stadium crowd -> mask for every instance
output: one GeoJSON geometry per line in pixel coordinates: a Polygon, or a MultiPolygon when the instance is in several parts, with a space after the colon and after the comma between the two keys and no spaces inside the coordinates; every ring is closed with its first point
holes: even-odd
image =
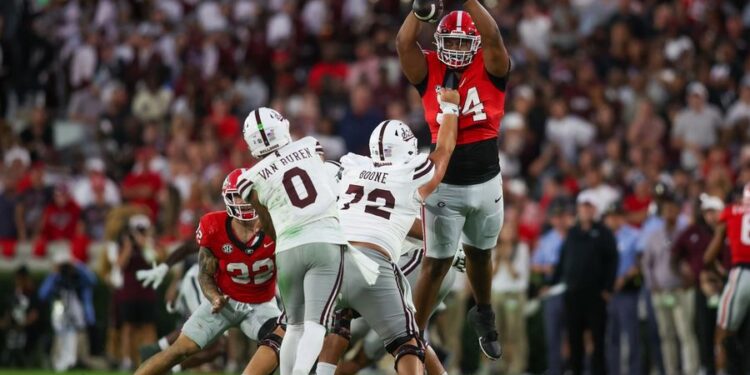
{"type": "MultiPolygon", "coordinates": [[[[423,147],[430,141],[417,91],[406,84],[395,53],[395,35],[410,6],[410,1],[324,0],[22,0],[0,2],[0,213],[0,247],[3,257],[16,258],[22,245],[31,244],[31,256],[53,259],[54,270],[37,290],[26,268],[18,269],[0,325],[5,334],[1,362],[9,366],[41,341],[42,304],[71,297],[80,311],[71,324],[52,322],[58,347],[75,339],[64,332],[74,326],[87,346],[88,328],[95,327],[90,283],[105,283],[113,290],[108,325],[126,332],[108,344],[127,348],[156,339],[157,294],[138,285],[133,275],[174,245],[192,239],[201,214],[224,207],[218,191],[227,171],[253,164],[241,135],[241,124],[248,111],[262,105],[272,106],[291,120],[293,136],[315,135],[331,160],[349,152],[366,154],[370,131],[385,118],[399,119],[412,126],[423,147]],[[146,213],[138,229],[147,233],[139,247],[116,235],[116,211],[146,213]],[[110,242],[98,278],[85,265],[105,240],[110,242]],[[60,241],[67,243],[71,256],[54,254],[60,241]]],[[[590,349],[592,369],[617,374],[712,374],[726,370],[713,336],[723,275],[703,266],[702,258],[721,210],[750,179],[750,6],[741,0],[536,0],[485,0],[485,4],[499,24],[513,61],[499,143],[506,208],[505,222],[495,254],[494,303],[506,356],[498,363],[480,363],[474,340],[460,340],[469,293],[459,281],[443,312],[434,320],[435,343],[446,352],[453,372],[558,373],[590,349]],[[576,219],[593,221],[616,236],[617,259],[574,249],[601,247],[576,234],[576,219]],[[612,295],[577,295],[595,302],[571,308],[557,284],[590,285],[599,273],[612,284],[612,295]],[[582,330],[592,331],[584,346],[582,330]]],[[[135,349],[107,349],[112,361],[126,370],[138,361],[135,349]]],[[[431,32],[423,34],[422,46],[431,47],[431,32]]],[[[77,360],[88,365],[89,353],[84,349],[77,360]]],[[[58,357],[60,370],[76,364],[58,357]]],[[[460,6],[460,1],[445,1],[447,8],[460,6]]]]}

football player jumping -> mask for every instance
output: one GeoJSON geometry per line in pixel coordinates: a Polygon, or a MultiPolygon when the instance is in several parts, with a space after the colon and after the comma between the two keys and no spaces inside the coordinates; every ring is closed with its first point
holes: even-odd
{"type": "Polygon", "coordinates": [[[239,186],[241,196],[258,210],[263,225],[276,241],[276,254],[279,288],[287,319],[288,327],[281,349],[280,375],[308,375],[320,352],[344,275],[343,255],[347,243],[340,226],[335,194],[327,178],[318,178],[326,174],[322,147],[313,137],[307,137],[292,142],[287,120],[274,110],[263,107],[251,112],[245,120],[243,134],[252,155],[261,160],[241,176],[239,186]]]}
{"type": "Polygon", "coordinates": [[[704,261],[707,267],[713,267],[722,250],[726,239],[729,243],[731,254],[731,269],[728,276],[729,280],[723,291],[717,317],[718,337],[722,342],[727,361],[727,373],[745,373],[750,369],[743,366],[743,361],[749,349],[743,341],[741,333],[741,327],[750,317],[750,182],[743,187],[742,202],[729,205],[721,212],[713,239],[704,255],[704,261]]]}
{"type": "Polygon", "coordinates": [[[184,324],[180,335],[171,346],[143,363],[136,371],[136,375],[165,374],[174,366],[207,346],[230,327],[238,327],[251,339],[259,342],[258,350],[243,373],[263,375],[272,373],[278,364],[278,356],[284,330],[278,323],[281,313],[275,301],[276,271],[274,260],[275,243],[263,230],[253,207],[240,198],[237,186],[238,179],[244,170],[238,169],[230,173],[225,180],[222,191],[227,211],[210,212],[201,218],[196,237],[199,247],[199,284],[206,299],[184,324]]]}
{"type": "MultiPolygon", "coordinates": [[[[341,158],[342,176],[339,185],[339,209],[344,233],[348,242],[378,266],[378,275],[371,284],[359,273],[346,271],[339,307],[354,310],[372,327],[381,339],[387,351],[395,356],[395,369],[400,374],[424,374],[425,349],[419,339],[410,296],[409,285],[397,263],[401,258],[404,240],[414,224],[423,200],[435,190],[444,174],[451,154],[455,147],[459,96],[455,90],[442,88],[439,97],[443,116],[435,151],[429,155],[419,153],[415,136],[407,125],[397,120],[382,121],[372,132],[369,143],[370,157],[350,153],[341,158]]],[[[326,345],[320,356],[317,374],[334,375],[340,352],[334,351],[334,345],[326,345]]],[[[350,268],[351,255],[346,255],[346,269],[350,268]]],[[[325,341],[333,340],[335,335],[330,335],[325,341]]]]}
{"type": "Polygon", "coordinates": [[[504,97],[511,63],[497,25],[485,8],[476,0],[465,0],[462,11],[451,12],[442,18],[434,35],[437,51],[422,50],[416,41],[423,22],[436,22],[442,8],[440,0],[414,0],[412,12],[407,16],[397,36],[396,44],[402,69],[407,78],[421,93],[426,122],[430,125],[433,144],[436,140],[441,114],[436,89],[451,81],[458,82],[458,91],[461,97],[457,144],[442,182],[434,193],[427,199],[423,220],[425,224],[424,242],[427,253],[413,299],[417,308],[416,319],[420,329],[424,329],[443,278],[450,268],[459,240],[463,243],[467,261],[467,273],[477,305],[468,312],[467,318],[478,335],[481,349],[488,358],[498,360],[502,353],[498,340],[490,298],[492,273],[491,250],[495,247],[503,219],[502,185],[498,155],[497,140],[501,118],[504,113],[504,97]]]}

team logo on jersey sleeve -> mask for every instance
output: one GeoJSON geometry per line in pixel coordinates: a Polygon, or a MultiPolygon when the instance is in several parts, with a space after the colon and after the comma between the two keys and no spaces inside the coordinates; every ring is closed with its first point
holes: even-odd
{"type": "Polygon", "coordinates": [[[227,243],[222,246],[222,252],[225,252],[223,253],[228,254],[232,252],[233,247],[232,245],[227,243]]]}

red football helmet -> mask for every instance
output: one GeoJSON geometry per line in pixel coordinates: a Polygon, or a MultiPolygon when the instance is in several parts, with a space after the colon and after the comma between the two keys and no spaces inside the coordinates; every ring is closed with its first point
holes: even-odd
{"type": "Polygon", "coordinates": [[[475,55],[480,47],[481,39],[478,31],[469,13],[462,11],[453,11],[443,17],[438,26],[434,36],[437,48],[438,57],[441,62],[452,68],[462,68],[467,66],[472,62],[475,55]]]}
{"type": "Polygon", "coordinates": [[[239,176],[247,170],[242,168],[236,169],[229,173],[225,179],[222,188],[222,196],[224,200],[227,212],[230,217],[240,220],[247,221],[253,220],[257,218],[256,212],[251,204],[245,202],[240,195],[237,187],[239,176]]]}

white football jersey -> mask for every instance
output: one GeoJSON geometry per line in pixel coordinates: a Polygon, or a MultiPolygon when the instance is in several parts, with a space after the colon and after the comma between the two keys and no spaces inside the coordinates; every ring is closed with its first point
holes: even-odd
{"type": "Polygon", "coordinates": [[[434,163],[429,159],[427,154],[418,154],[409,163],[402,165],[376,166],[370,158],[350,153],[341,158],[341,162],[343,170],[339,186],[339,210],[344,234],[348,241],[366,242],[378,245],[389,251],[392,260],[397,261],[401,255],[403,242],[415,219],[419,215],[421,206],[418,188],[431,180],[435,172],[434,163]]]}
{"type": "Polygon", "coordinates": [[[321,157],[323,149],[314,137],[306,137],[282,147],[260,161],[240,176],[240,193],[246,200],[252,188],[256,191],[260,203],[267,208],[271,216],[276,233],[276,253],[301,245],[318,242],[340,244],[346,244],[339,222],[336,200],[336,194],[328,178],[320,178],[328,173],[321,157]]]}

